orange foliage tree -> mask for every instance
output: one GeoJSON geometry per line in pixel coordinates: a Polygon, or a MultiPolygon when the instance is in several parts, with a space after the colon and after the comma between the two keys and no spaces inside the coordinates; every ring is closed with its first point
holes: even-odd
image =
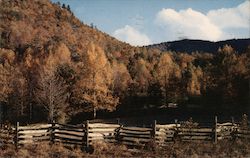
{"type": "Polygon", "coordinates": [[[92,43],[90,43],[87,51],[83,56],[83,61],[77,64],[76,71],[80,77],[74,87],[72,100],[78,105],[78,111],[74,112],[89,111],[94,111],[94,118],[95,116],[95,111],[100,109],[104,110],[105,109],[111,111],[115,109],[118,102],[118,98],[113,96],[110,87],[112,85],[113,79],[111,66],[106,57],[103,50],[99,47],[92,43]]]}

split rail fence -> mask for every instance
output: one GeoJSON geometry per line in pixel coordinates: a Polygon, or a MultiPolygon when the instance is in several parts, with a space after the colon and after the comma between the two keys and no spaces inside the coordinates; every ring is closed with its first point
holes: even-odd
{"type": "Polygon", "coordinates": [[[176,122],[172,124],[163,125],[159,124],[155,121],[152,126],[147,128],[143,127],[128,127],[121,125],[117,123],[95,123],[87,121],[83,124],[77,125],[70,125],[54,123],[48,124],[40,124],[25,126],[21,126],[17,122],[16,127],[6,130],[0,129],[0,144],[6,144],[11,143],[15,144],[17,148],[23,145],[33,143],[39,143],[44,141],[54,143],[59,142],[65,144],[73,145],[77,145],[88,148],[93,142],[98,141],[104,141],[109,143],[113,143],[124,144],[130,146],[142,146],[147,144],[153,142],[159,145],[163,146],[169,143],[179,141],[211,141],[216,142],[223,139],[250,139],[250,129],[244,129],[239,126],[239,124],[233,123],[218,123],[216,118],[214,127],[201,127],[197,125],[189,125],[176,122]]]}

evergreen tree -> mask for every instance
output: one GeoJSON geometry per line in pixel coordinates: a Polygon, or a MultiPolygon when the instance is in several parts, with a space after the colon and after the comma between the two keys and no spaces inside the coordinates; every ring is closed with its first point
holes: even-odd
{"type": "Polygon", "coordinates": [[[71,11],[70,5],[67,5],[67,9],[70,13],[71,11]]]}
{"type": "Polygon", "coordinates": [[[66,9],[66,6],[63,2],[62,7],[64,9],[66,9]]]}

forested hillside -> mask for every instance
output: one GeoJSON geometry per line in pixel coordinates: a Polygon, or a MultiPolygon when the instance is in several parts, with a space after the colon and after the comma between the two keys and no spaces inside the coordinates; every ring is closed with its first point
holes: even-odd
{"type": "Polygon", "coordinates": [[[243,108],[249,104],[250,92],[250,47],[243,52],[238,53],[229,45],[225,45],[212,54],[206,53],[165,52],[157,49],[142,47],[133,47],[128,44],[121,42],[106,34],[79,21],[67,7],[52,3],[48,0],[0,0],[0,99],[3,119],[11,121],[20,120],[32,122],[37,121],[48,121],[67,122],[77,115],[96,110],[113,111],[118,108],[122,110],[129,109],[137,109],[160,106],[171,102],[175,102],[181,105],[194,102],[210,107],[214,106],[218,107],[239,106],[243,108]]]}
{"type": "Polygon", "coordinates": [[[246,39],[235,39],[223,41],[214,42],[201,40],[192,40],[186,39],[178,41],[166,42],[161,43],[159,44],[155,44],[147,46],[147,47],[152,48],[156,48],[161,50],[162,51],[166,51],[185,52],[190,53],[198,51],[199,52],[214,53],[221,47],[222,47],[227,44],[228,45],[229,45],[236,51],[240,53],[245,52],[250,44],[250,38],[246,39]]]}

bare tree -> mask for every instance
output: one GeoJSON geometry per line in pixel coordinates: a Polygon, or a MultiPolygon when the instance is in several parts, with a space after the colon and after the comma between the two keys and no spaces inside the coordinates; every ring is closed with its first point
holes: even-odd
{"type": "Polygon", "coordinates": [[[37,90],[37,94],[36,95],[39,103],[47,110],[48,114],[48,121],[52,121],[55,120],[62,123],[66,121],[66,110],[68,106],[67,97],[68,99],[67,86],[63,81],[61,77],[57,76],[55,71],[51,70],[45,70],[40,74],[39,86],[37,90]]]}

